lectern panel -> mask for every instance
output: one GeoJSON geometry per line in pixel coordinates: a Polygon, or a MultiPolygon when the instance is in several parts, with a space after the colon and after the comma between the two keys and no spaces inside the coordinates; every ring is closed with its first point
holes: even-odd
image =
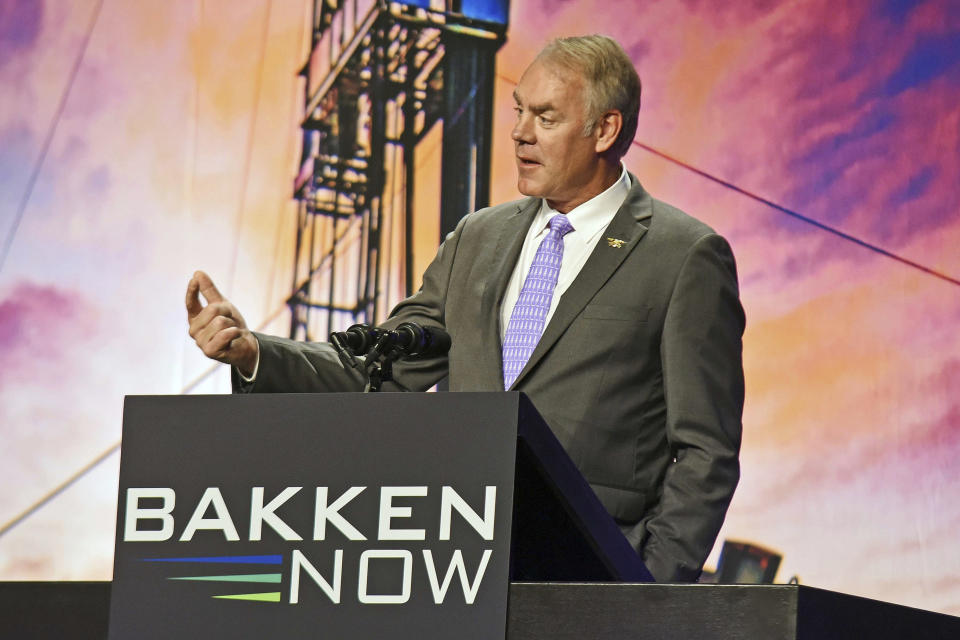
{"type": "Polygon", "coordinates": [[[280,394],[231,396],[129,397],[125,404],[114,580],[109,637],[113,640],[167,638],[445,638],[453,628],[459,638],[504,638],[517,422],[517,394],[280,394]]]}

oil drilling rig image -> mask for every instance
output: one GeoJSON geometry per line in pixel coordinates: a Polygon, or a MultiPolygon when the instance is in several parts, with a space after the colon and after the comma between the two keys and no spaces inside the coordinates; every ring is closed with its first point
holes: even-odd
{"type": "Polygon", "coordinates": [[[359,322],[378,323],[395,303],[413,293],[418,275],[414,268],[415,198],[418,164],[427,136],[440,153],[438,220],[428,226],[438,233],[433,248],[464,214],[488,205],[490,182],[490,154],[496,53],[505,41],[510,0],[414,0],[395,2],[368,0],[315,0],[313,4],[311,53],[301,72],[305,82],[302,152],[293,194],[298,203],[292,291],[287,301],[291,314],[289,337],[304,340],[324,339],[329,332],[359,322]]]}

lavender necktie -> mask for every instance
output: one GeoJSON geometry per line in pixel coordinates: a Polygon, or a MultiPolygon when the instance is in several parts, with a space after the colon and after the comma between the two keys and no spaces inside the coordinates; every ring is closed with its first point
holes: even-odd
{"type": "Polygon", "coordinates": [[[505,335],[502,352],[504,389],[509,389],[522,370],[535,348],[542,334],[558,277],[563,255],[563,236],[574,230],[565,214],[556,214],[549,221],[550,230],[544,238],[538,248],[511,315],[505,335]]]}

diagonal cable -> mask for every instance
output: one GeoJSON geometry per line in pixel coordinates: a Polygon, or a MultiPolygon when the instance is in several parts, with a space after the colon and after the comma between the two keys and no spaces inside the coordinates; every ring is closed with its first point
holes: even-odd
{"type": "Polygon", "coordinates": [[[240,252],[241,234],[246,206],[255,135],[260,106],[266,53],[272,10],[272,0],[270,0],[267,4],[260,44],[258,70],[254,92],[254,101],[249,126],[240,191],[240,197],[235,218],[234,231],[234,243],[229,274],[227,281],[232,287],[240,252]]]}
{"type": "MultiPolygon", "coordinates": [[[[110,457],[115,452],[119,450],[121,443],[118,441],[105,451],[53,489],[49,491],[32,505],[0,527],[0,537],[45,506],[88,473],[110,457]]],[[[191,393],[212,374],[220,368],[220,364],[213,364],[181,388],[180,396],[191,393]]],[[[255,330],[260,331],[271,324],[288,306],[285,302],[259,324],[255,330]]],[[[338,235],[338,242],[355,227],[352,223],[338,235]]],[[[332,254],[327,254],[322,258],[319,268],[330,258],[332,254]]]]}
{"type": "Polygon", "coordinates": [[[23,195],[20,201],[11,226],[7,233],[3,246],[0,250],[0,271],[2,271],[12,246],[13,241],[18,231],[38,178],[44,164],[70,94],[82,63],[103,5],[103,0],[99,0],[94,8],[89,24],[51,122],[39,154],[29,178],[23,195]]]}
{"type": "MultiPolygon", "coordinates": [[[[106,460],[112,455],[120,450],[121,443],[119,440],[61,483],[49,491],[25,510],[0,527],[0,537],[1,537],[45,506],[106,460]]],[[[220,364],[213,364],[182,388],[180,395],[189,394],[219,368],[220,364]]],[[[285,308],[284,304],[262,322],[257,330],[261,330],[275,320],[285,308]]]]}
{"type": "MultiPolygon", "coordinates": [[[[284,221],[284,214],[288,205],[288,201],[282,200],[278,208],[277,217],[277,223],[274,240],[273,259],[269,273],[267,283],[268,290],[265,300],[267,306],[273,298],[274,288],[280,254],[281,234],[284,221]]],[[[292,109],[291,122],[297,121],[301,104],[298,99],[301,92],[298,83],[294,82],[290,105],[292,109]]],[[[296,136],[289,136],[284,157],[290,160],[295,152],[294,144],[297,140],[296,136]]],[[[306,29],[302,29],[298,50],[298,54],[304,51],[307,44],[307,37],[310,32],[306,29]]],[[[308,7],[305,3],[302,10],[300,24],[304,25],[309,24],[308,7]]]]}
{"type": "MultiPolygon", "coordinates": [[[[805,215],[784,206],[694,166],[650,145],[634,140],[633,145],[697,175],[729,189],[779,212],[888,258],[954,285],[960,286],[960,279],[956,278],[907,258],[805,215]]],[[[519,83],[512,78],[503,74],[496,74],[498,78],[515,86],[519,83]]]]}
{"type": "Polygon", "coordinates": [[[117,442],[99,455],[92,461],[76,472],[72,476],[49,492],[24,511],[0,527],[0,537],[45,506],[84,476],[120,449],[120,443],[117,442]]]}
{"type": "Polygon", "coordinates": [[[831,226],[795,211],[689,164],[653,147],[634,140],[633,145],[676,165],[777,211],[813,226],[819,229],[925,273],[960,287],[960,280],[941,272],[904,257],[831,226]]]}

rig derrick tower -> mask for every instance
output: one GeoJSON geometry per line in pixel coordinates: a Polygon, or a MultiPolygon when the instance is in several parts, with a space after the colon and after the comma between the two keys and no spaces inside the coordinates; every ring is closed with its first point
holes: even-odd
{"type": "Polygon", "coordinates": [[[305,80],[305,109],[300,169],[293,185],[298,212],[292,292],[287,302],[291,312],[290,338],[311,340],[326,339],[328,333],[358,322],[379,323],[394,304],[411,293],[414,286],[413,259],[415,154],[418,145],[435,126],[442,126],[439,225],[442,239],[465,213],[488,205],[495,54],[505,39],[510,0],[413,0],[405,2],[374,0],[314,0],[311,54],[301,73],[305,80]]]}

